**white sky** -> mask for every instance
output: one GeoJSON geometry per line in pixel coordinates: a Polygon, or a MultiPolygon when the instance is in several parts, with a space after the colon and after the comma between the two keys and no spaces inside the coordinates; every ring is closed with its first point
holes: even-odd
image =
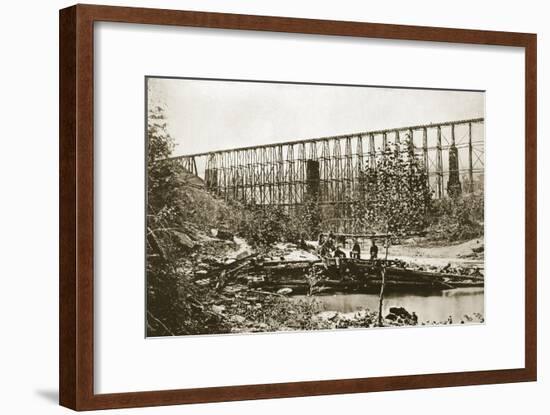
{"type": "Polygon", "coordinates": [[[484,117],[484,92],[448,91],[384,88],[375,87],[280,84],[272,83],[148,78],[149,105],[165,105],[168,129],[178,144],[173,155],[178,155],[303,139],[423,124],[480,117],[484,117]]]}

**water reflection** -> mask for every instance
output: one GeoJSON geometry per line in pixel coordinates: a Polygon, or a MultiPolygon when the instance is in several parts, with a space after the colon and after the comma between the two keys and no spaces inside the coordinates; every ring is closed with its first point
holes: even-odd
{"type": "MultiPolygon", "coordinates": [[[[484,316],[484,288],[461,288],[456,289],[425,293],[419,293],[411,294],[395,292],[386,294],[383,308],[384,316],[388,313],[390,307],[403,307],[410,312],[416,312],[420,322],[431,321],[444,322],[451,316],[455,324],[465,320],[464,315],[473,316],[476,312],[484,316]]],[[[324,295],[315,297],[322,305],[325,311],[336,311],[347,313],[367,308],[371,310],[378,310],[378,294],[335,294],[333,295],[324,295]]]]}

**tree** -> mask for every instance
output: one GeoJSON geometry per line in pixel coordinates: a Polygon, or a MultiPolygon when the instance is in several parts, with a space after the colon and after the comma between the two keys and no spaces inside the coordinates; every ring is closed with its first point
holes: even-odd
{"type": "Polygon", "coordinates": [[[366,166],[361,185],[364,196],[362,211],[364,222],[368,223],[371,229],[383,234],[385,241],[385,257],[381,264],[381,272],[382,280],[379,305],[379,325],[382,325],[382,309],[385,285],[386,267],[389,246],[393,237],[409,235],[424,230],[428,224],[428,214],[432,201],[432,193],[429,187],[425,168],[414,152],[413,144],[409,136],[402,144],[384,149],[382,155],[377,158],[374,166],[366,166]]]}
{"type": "Polygon", "coordinates": [[[312,239],[316,239],[321,231],[321,223],[322,219],[321,214],[321,209],[318,200],[312,197],[306,197],[304,203],[298,208],[297,217],[299,231],[300,235],[312,239]]]}
{"type": "Polygon", "coordinates": [[[167,130],[166,121],[162,107],[154,106],[149,111],[148,117],[147,180],[147,246],[146,250],[147,262],[147,331],[149,336],[208,333],[214,327],[218,329],[221,323],[217,317],[208,311],[204,304],[209,298],[209,293],[192,281],[193,274],[182,270],[190,266],[182,262],[189,248],[182,241],[186,215],[186,209],[181,202],[185,173],[181,165],[175,161],[165,160],[173,153],[174,141],[167,130]]]}
{"type": "Polygon", "coordinates": [[[428,185],[427,173],[419,158],[415,155],[408,138],[399,148],[386,148],[382,155],[377,158],[374,166],[366,166],[363,181],[365,222],[369,223],[372,230],[388,232],[396,235],[407,234],[424,230],[428,224],[427,214],[431,206],[432,198],[432,193],[428,185]]]}

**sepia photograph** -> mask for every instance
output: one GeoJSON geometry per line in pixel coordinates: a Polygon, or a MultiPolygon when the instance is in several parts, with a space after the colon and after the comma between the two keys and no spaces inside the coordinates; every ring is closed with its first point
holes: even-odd
{"type": "Polygon", "coordinates": [[[484,281],[484,209],[485,91],[267,81],[149,76],[145,78],[146,250],[146,300],[145,321],[147,337],[238,334],[245,333],[482,324],[485,320],[484,281]]]}

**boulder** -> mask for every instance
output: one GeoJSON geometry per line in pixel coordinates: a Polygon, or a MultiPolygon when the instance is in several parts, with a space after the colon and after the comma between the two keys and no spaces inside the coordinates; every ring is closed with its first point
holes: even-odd
{"type": "Polygon", "coordinates": [[[194,248],[197,244],[186,234],[182,232],[177,231],[173,231],[174,234],[177,238],[179,243],[184,247],[190,249],[194,248]]]}
{"type": "Polygon", "coordinates": [[[393,314],[394,313],[389,313],[385,318],[386,320],[395,321],[398,319],[397,315],[393,314]]]}
{"type": "Polygon", "coordinates": [[[410,319],[413,317],[412,316],[405,308],[401,307],[391,307],[389,310],[390,314],[392,314],[398,317],[405,319],[410,319]]]}
{"type": "Polygon", "coordinates": [[[234,234],[226,230],[218,229],[216,237],[223,240],[233,241],[234,239],[234,234]]]}

